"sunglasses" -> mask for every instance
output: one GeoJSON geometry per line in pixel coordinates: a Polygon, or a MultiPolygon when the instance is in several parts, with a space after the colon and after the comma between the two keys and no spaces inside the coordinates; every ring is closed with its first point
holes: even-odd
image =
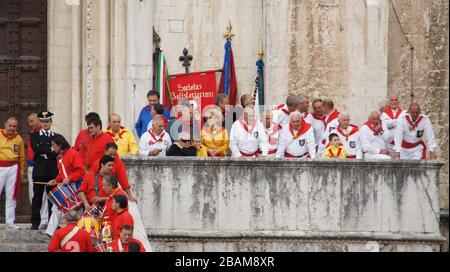
{"type": "Polygon", "coordinates": [[[186,143],[186,144],[192,142],[189,140],[181,140],[181,142],[186,143]]]}
{"type": "Polygon", "coordinates": [[[50,123],[52,121],[48,120],[41,120],[42,123],[50,123]]]}

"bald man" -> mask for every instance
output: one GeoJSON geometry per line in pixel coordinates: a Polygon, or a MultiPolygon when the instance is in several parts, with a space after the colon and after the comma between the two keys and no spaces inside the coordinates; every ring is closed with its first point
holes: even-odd
{"type": "MultiPolygon", "coordinates": [[[[381,119],[383,123],[385,123],[388,129],[392,135],[395,135],[396,127],[397,129],[398,124],[403,117],[406,113],[406,111],[405,111],[399,107],[399,98],[398,94],[392,92],[389,96],[388,106],[384,108],[384,110],[381,114],[381,119]]],[[[394,148],[395,142],[396,141],[392,141],[387,144],[387,148],[388,150],[391,154],[395,152],[394,148]]]]}
{"type": "Polygon", "coordinates": [[[380,113],[377,111],[373,111],[370,115],[368,121],[361,127],[360,134],[360,139],[365,159],[392,159],[387,148],[387,143],[392,142],[393,136],[389,131],[384,123],[381,122],[380,117],[380,113]]]}
{"type": "Polygon", "coordinates": [[[134,138],[133,133],[121,125],[121,118],[119,114],[114,113],[109,116],[109,126],[105,132],[111,136],[118,147],[118,152],[119,157],[123,157],[129,155],[137,155],[138,151],[138,147],[134,138]]]}
{"type": "Polygon", "coordinates": [[[315,146],[315,142],[313,130],[312,126],[304,120],[301,113],[297,111],[290,114],[290,122],[288,125],[284,126],[280,133],[279,143],[276,155],[277,158],[285,157],[286,158],[316,158],[315,146]]]}
{"type": "MultiPolygon", "coordinates": [[[[359,136],[359,130],[358,126],[350,124],[350,115],[347,113],[340,113],[338,120],[339,122],[339,126],[329,134],[333,133],[338,135],[341,144],[345,147],[346,155],[346,159],[362,159],[363,157],[359,136]]],[[[326,146],[330,143],[328,139],[326,146]]]]}
{"type": "Polygon", "coordinates": [[[413,160],[427,159],[427,146],[430,151],[430,159],[434,161],[437,157],[435,150],[437,146],[431,123],[428,117],[422,113],[420,106],[414,102],[410,106],[408,111],[398,124],[398,128],[395,134],[395,151],[394,158],[413,160]],[[427,145],[425,143],[424,136],[426,140],[427,145]]]}
{"type": "Polygon", "coordinates": [[[145,156],[161,157],[165,157],[167,152],[172,144],[171,138],[169,133],[165,132],[164,127],[164,119],[160,116],[155,116],[152,121],[152,128],[143,134],[140,139],[140,149],[139,154],[145,156]]]}

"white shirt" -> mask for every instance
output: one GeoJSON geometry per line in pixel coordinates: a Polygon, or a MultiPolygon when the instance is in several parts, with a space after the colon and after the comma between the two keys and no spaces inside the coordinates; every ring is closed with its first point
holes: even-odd
{"type": "Polygon", "coordinates": [[[276,123],[272,123],[270,128],[265,128],[265,130],[268,140],[268,150],[273,152],[277,150],[279,142],[279,135],[282,128],[277,124],[276,123]]]}
{"type": "Polygon", "coordinates": [[[382,122],[386,124],[387,128],[393,133],[393,132],[396,128],[398,124],[407,113],[407,112],[399,108],[398,108],[395,110],[388,108],[386,111],[381,114],[381,118],[382,122]],[[392,117],[388,114],[385,112],[388,111],[391,110],[393,115],[392,117]]]}
{"type": "Polygon", "coordinates": [[[290,113],[288,109],[287,105],[283,105],[280,109],[277,109],[273,111],[273,120],[274,122],[283,126],[284,126],[290,123],[290,113]]]}
{"type": "Polygon", "coordinates": [[[314,136],[316,144],[316,145],[320,145],[321,141],[322,141],[322,137],[325,130],[325,124],[322,120],[314,118],[314,116],[313,115],[311,124],[313,128],[314,136]]]}
{"type": "MultiPolygon", "coordinates": [[[[338,128],[334,130],[329,134],[334,133],[338,135],[341,143],[344,146],[346,153],[347,156],[356,156],[356,159],[362,159],[363,157],[360,140],[359,137],[359,132],[358,127],[353,125],[349,125],[349,127],[345,130],[338,126],[338,128]]],[[[328,138],[325,146],[327,146],[329,142],[328,138]]]]}
{"type": "Polygon", "coordinates": [[[232,157],[240,157],[242,156],[241,152],[248,154],[252,154],[256,153],[259,148],[262,152],[262,156],[267,156],[268,152],[268,139],[264,127],[262,123],[258,121],[255,122],[253,127],[248,126],[248,132],[241,123],[241,118],[233,123],[230,133],[230,149],[232,153],[232,157]]]}
{"type": "MultiPolygon", "coordinates": [[[[339,126],[339,123],[338,118],[336,118],[328,122],[323,132],[321,141],[318,145],[318,153],[321,154],[324,152],[326,142],[328,141],[329,134],[339,126]]],[[[328,118],[330,116],[327,116],[327,120],[328,118]]]]}
{"type": "Polygon", "coordinates": [[[165,157],[166,155],[166,151],[171,147],[172,143],[170,136],[167,132],[164,131],[158,136],[152,133],[152,129],[143,134],[140,139],[139,146],[139,153],[140,155],[149,156],[149,152],[158,149],[161,151],[158,155],[157,157],[165,157]]]}
{"type": "Polygon", "coordinates": [[[313,130],[311,126],[305,122],[302,122],[300,129],[301,132],[303,126],[309,126],[309,128],[294,139],[294,133],[296,136],[299,132],[292,129],[290,125],[285,125],[280,133],[278,149],[275,157],[280,158],[285,156],[285,153],[298,157],[304,156],[308,152],[311,158],[316,158],[315,146],[315,142],[313,130]]]}
{"type": "Polygon", "coordinates": [[[395,151],[400,153],[401,145],[403,140],[410,143],[417,143],[423,140],[423,136],[425,136],[427,143],[428,149],[433,153],[437,146],[431,122],[427,116],[421,113],[416,121],[416,127],[412,128],[410,123],[408,122],[407,118],[412,121],[410,114],[405,114],[401,120],[400,120],[398,129],[396,130],[395,139],[395,151]]]}
{"type": "Polygon", "coordinates": [[[363,153],[379,154],[381,149],[386,149],[387,145],[392,139],[392,135],[383,122],[382,127],[383,132],[382,136],[381,134],[375,135],[375,132],[369,128],[366,124],[361,127],[359,135],[362,149],[363,153]]]}
{"type": "Polygon", "coordinates": [[[308,112],[303,112],[302,114],[301,112],[303,119],[303,121],[304,119],[307,123],[312,124],[313,120],[313,119],[312,115],[308,112]]]}

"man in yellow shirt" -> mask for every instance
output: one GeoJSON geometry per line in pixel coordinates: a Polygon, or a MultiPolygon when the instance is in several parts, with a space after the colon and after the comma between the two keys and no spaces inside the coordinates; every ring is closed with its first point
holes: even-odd
{"type": "Polygon", "coordinates": [[[16,133],[18,122],[15,117],[10,117],[5,123],[5,128],[0,130],[0,196],[5,186],[6,198],[6,227],[17,230],[21,228],[14,224],[15,218],[15,212],[18,195],[20,191],[20,187],[21,179],[23,176],[25,164],[25,156],[24,143],[22,137],[16,133]]]}
{"type": "Polygon", "coordinates": [[[112,136],[115,142],[118,147],[118,152],[119,157],[123,157],[129,155],[137,155],[138,151],[138,147],[133,135],[133,133],[121,125],[121,118],[118,114],[112,113],[109,118],[109,126],[105,132],[112,136]]]}

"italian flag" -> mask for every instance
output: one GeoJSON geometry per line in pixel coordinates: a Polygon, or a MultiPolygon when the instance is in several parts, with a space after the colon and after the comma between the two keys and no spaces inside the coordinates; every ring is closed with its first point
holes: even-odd
{"type": "Polygon", "coordinates": [[[160,104],[164,105],[165,108],[170,109],[171,105],[169,94],[170,93],[168,89],[168,71],[167,67],[166,58],[162,52],[160,52],[157,57],[156,68],[156,91],[159,93],[160,97],[160,104]]]}

